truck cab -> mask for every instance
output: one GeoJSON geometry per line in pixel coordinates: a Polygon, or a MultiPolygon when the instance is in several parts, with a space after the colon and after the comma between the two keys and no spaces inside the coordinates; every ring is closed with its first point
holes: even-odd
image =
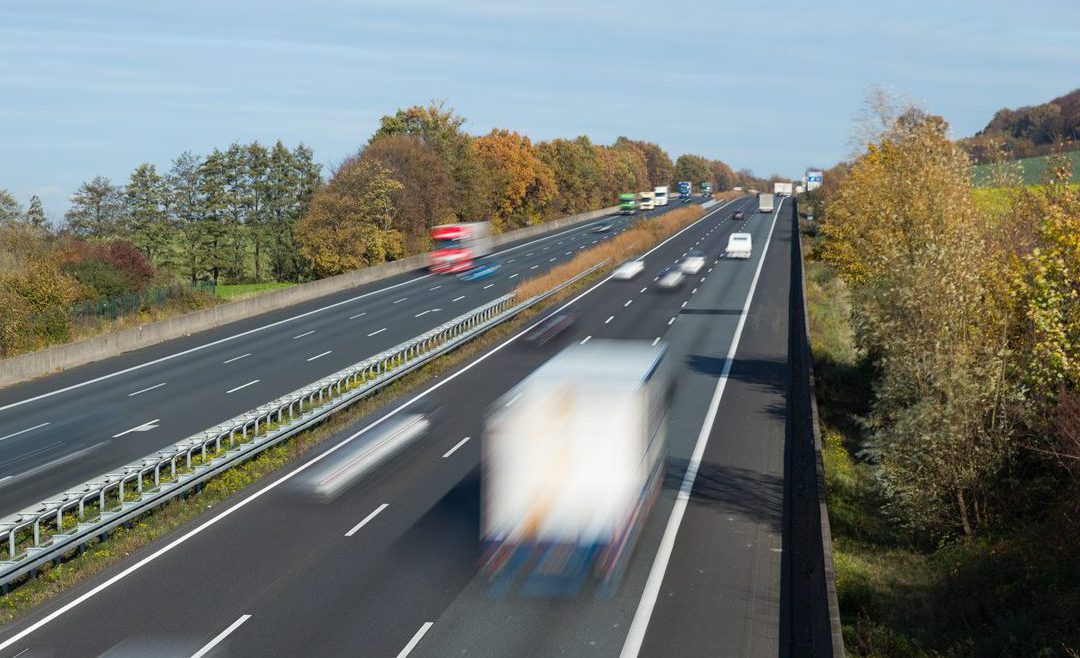
{"type": "Polygon", "coordinates": [[[619,213],[623,215],[631,215],[635,213],[637,209],[637,195],[630,193],[624,193],[619,195],[619,213]]]}
{"type": "Polygon", "coordinates": [[[654,192],[643,192],[639,195],[638,204],[639,208],[644,211],[652,210],[657,206],[654,192]]]}
{"type": "Polygon", "coordinates": [[[668,186],[656,186],[653,192],[655,206],[666,206],[668,203],[668,186]]]}

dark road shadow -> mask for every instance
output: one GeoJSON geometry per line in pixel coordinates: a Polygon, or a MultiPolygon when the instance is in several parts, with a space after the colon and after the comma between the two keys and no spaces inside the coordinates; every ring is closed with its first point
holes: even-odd
{"type": "MultiPolygon", "coordinates": [[[[783,505],[783,481],[781,477],[703,461],[699,468],[691,494],[691,502],[723,512],[741,516],[767,525],[772,532],[780,533],[781,528],[783,505]]],[[[688,466],[687,460],[669,459],[664,487],[675,491],[680,488],[688,466]]]]}

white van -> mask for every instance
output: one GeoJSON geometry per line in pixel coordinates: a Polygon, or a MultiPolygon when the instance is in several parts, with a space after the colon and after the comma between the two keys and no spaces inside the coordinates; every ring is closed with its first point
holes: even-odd
{"type": "Polygon", "coordinates": [[[733,233],[729,238],[726,254],[727,258],[736,258],[749,259],[752,254],[752,247],[751,234],[747,233],[733,233]]]}

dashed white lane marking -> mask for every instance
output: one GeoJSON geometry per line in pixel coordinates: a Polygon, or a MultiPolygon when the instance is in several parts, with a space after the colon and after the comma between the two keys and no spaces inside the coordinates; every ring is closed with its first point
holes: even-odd
{"type": "Polygon", "coordinates": [[[590,335],[588,336],[580,342],[580,344],[584,344],[588,342],[591,338],[592,336],[590,335]]]}
{"type": "Polygon", "coordinates": [[[383,503],[362,520],[355,526],[345,533],[345,537],[351,537],[384,510],[388,507],[388,503],[383,503]]]}
{"type": "Polygon", "coordinates": [[[332,353],[332,350],[327,350],[327,351],[309,358],[305,361],[309,362],[313,361],[329,354],[332,353]]]}
{"type": "Polygon", "coordinates": [[[128,397],[131,397],[165,386],[167,382],[163,382],[128,394],[128,397]]]}
{"type": "Polygon", "coordinates": [[[39,429],[46,426],[50,424],[50,422],[45,422],[38,425],[22,430],[7,435],[3,437],[0,437],[0,441],[20,435],[27,433],[34,430],[39,429]]]}
{"type": "Polygon", "coordinates": [[[297,339],[305,337],[314,333],[315,333],[316,330],[312,330],[310,331],[309,331],[293,337],[293,339],[297,339]]]}
{"type": "Polygon", "coordinates": [[[371,337],[383,332],[386,331],[386,328],[382,328],[380,329],[375,331],[368,334],[368,337],[371,337]]]}
{"type": "Polygon", "coordinates": [[[396,658],[406,658],[417,645],[428,631],[433,625],[433,622],[428,621],[424,623],[414,635],[409,642],[399,653],[396,658]]]}
{"type": "Polygon", "coordinates": [[[466,436],[441,456],[445,459],[449,457],[466,443],[470,440],[471,437],[466,436]]]}
{"type": "Polygon", "coordinates": [[[457,297],[452,300],[453,302],[457,302],[462,300],[466,297],[463,295],[458,297],[457,297]]]}
{"type": "Polygon", "coordinates": [[[202,658],[205,656],[241,625],[251,618],[251,614],[244,614],[200,649],[190,658],[202,658]]]}
{"type": "Polygon", "coordinates": [[[242,385],[226,391],[227,395],[257,383],[261,380],[256,379],[242,385]]]}
{"type": "Polygon", "coordinates": [[[228,364],[234,362],[252,355],[252,353],[248,353],[231,358],[223,362],[223,364],[228,364]]]}
{"type": "Polygon", "coordinates": [[[605,322],[605,324],[607,324],[611,322],[614,318],[614,316],[610,316],[605,322]]]}

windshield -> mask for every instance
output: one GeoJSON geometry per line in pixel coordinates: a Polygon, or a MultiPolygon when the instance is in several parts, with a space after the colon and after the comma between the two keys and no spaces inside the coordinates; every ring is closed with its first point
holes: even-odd
{"type": "Polygon", "coordinates": [[[459,249],[463,248],[463,241],[456,239],[435,240],[435,250],[459,249]]]}

